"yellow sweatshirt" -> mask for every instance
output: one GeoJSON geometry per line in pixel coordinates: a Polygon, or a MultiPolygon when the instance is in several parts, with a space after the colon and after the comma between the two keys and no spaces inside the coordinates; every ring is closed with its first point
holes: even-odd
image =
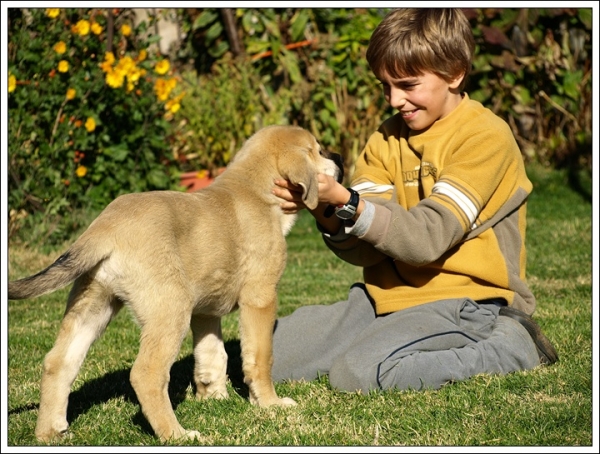
{"type": "Polygon", "coordinates": [[[363,234],[340,239],[324,236],[326,244],[343,260],[364,268],[364,281],[379,315],[442,299],[469,297],[475,300],[502,297],[511,305],[529,314],[534,313],[536,301],[525,282],[526,257],[525,244],[526,220],[526,200],[533,187],[526,174],[521,153],[508,125],[491,111],[465,95],[459,106],[446,117],[434,123],[429,129],[419,132],[411,131],[398,114],[385,121],[371,137],[356,163],[352,184],[364,200],[372,202],[375,208],[372,222],[363,234]]]}

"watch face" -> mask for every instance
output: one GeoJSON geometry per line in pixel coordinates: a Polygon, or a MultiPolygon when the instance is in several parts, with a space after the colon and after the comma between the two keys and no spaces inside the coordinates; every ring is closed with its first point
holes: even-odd
{"type": "Polygon", "coordinates": [[[336,216],[341,219],[345,220],[350,219],[355,215],[356,211],[351,211],[347,209],[347,206],[336,211],[336,216]]]}
{"type": "Polygon", "coordinates": [[[344,220],[352,219],[356,213],[359,201],[359,195],[354,189],[348,188],[351,196],[349,201],[345,205],[338,207],[335,211],[336,216],[341,219],[344,220]]]}

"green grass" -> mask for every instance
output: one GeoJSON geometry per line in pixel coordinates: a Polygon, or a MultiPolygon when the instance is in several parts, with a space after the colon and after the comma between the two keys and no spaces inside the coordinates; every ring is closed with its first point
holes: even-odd
{"type": "MultiPolygon", "coordinates": [[[[230,398],[223,401],[195,401],[193,396],[192,379],[191,335],[186,338],[180,356],[172,368],[169,392],[178,418],[184,427],[201,431],[206,437],[202,444],[217,446],[457,446],[592,447],[592,207],[589,196],[568,188],[566,173],[531,167],[529,171],[535,187],[529,204],[528,245],[528,277],[539,304],[535,317],[559,351],[560,361],[555,365],[503,376],[481,376],[434,391],[414,392],[375,392],[365,395],[333,391],[325,377],[313,382],[276,385],[278,395],[293,397],[299,405],[291,408],[261,409],[250,405],[241,377],[236,312],[223,319],[225,340],[230,357],[230,398]]],[[[72,388],[67,414],[73,438],[57,443],[61,446],[161,446],[145,420],[129,382],[129,373],[137,352],[139,330],[125,309],[114,320],[103,337],[93,345],[72,388]]],[[[8,317],[7,446],[37,446],[34,431],[38,407],[42,360],[54,341],[65,304],[68,288],[37,299],[10,302],[5,313],[8,317]]],[[[361,271],[339,260],[325,248],[310,217],[304,212],[288,237],[289,259],[279,290],[279,314],[285,315],[304,304],[330,304],[346,297],[351,284],[361,279],[361,271]]],[[[63,248],[29,250],[25,245],[9,244],[9,277],[13,279],[42,269],[58,256],[63,248]]],[[[584,186],[591,191],[591,181],[584,186]]]]}

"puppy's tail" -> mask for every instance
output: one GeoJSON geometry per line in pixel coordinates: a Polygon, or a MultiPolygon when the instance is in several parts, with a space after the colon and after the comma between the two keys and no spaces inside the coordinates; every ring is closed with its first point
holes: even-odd
{"type": "Polygon", "coordinates": [[[103,257],[99,257],[86,256],[81,249],[72,248],[63,254],[50,266],[34,275],[16,281],[8,282],[8,300],[16,300],[37,297],[54,291],[67,285],[86,272],[92,269],[103,257]]]}

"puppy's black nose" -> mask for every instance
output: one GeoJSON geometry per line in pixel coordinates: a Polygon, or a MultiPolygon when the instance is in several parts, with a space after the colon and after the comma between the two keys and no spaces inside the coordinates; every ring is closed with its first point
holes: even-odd
{"type": "Polygon", "coordinates": [[[343,158],[341,154],[329,152],[329,158],[334,161],[339,170],[337,178],[337,183],[342,183],[344,178],[344,171],[343,158]]]}

